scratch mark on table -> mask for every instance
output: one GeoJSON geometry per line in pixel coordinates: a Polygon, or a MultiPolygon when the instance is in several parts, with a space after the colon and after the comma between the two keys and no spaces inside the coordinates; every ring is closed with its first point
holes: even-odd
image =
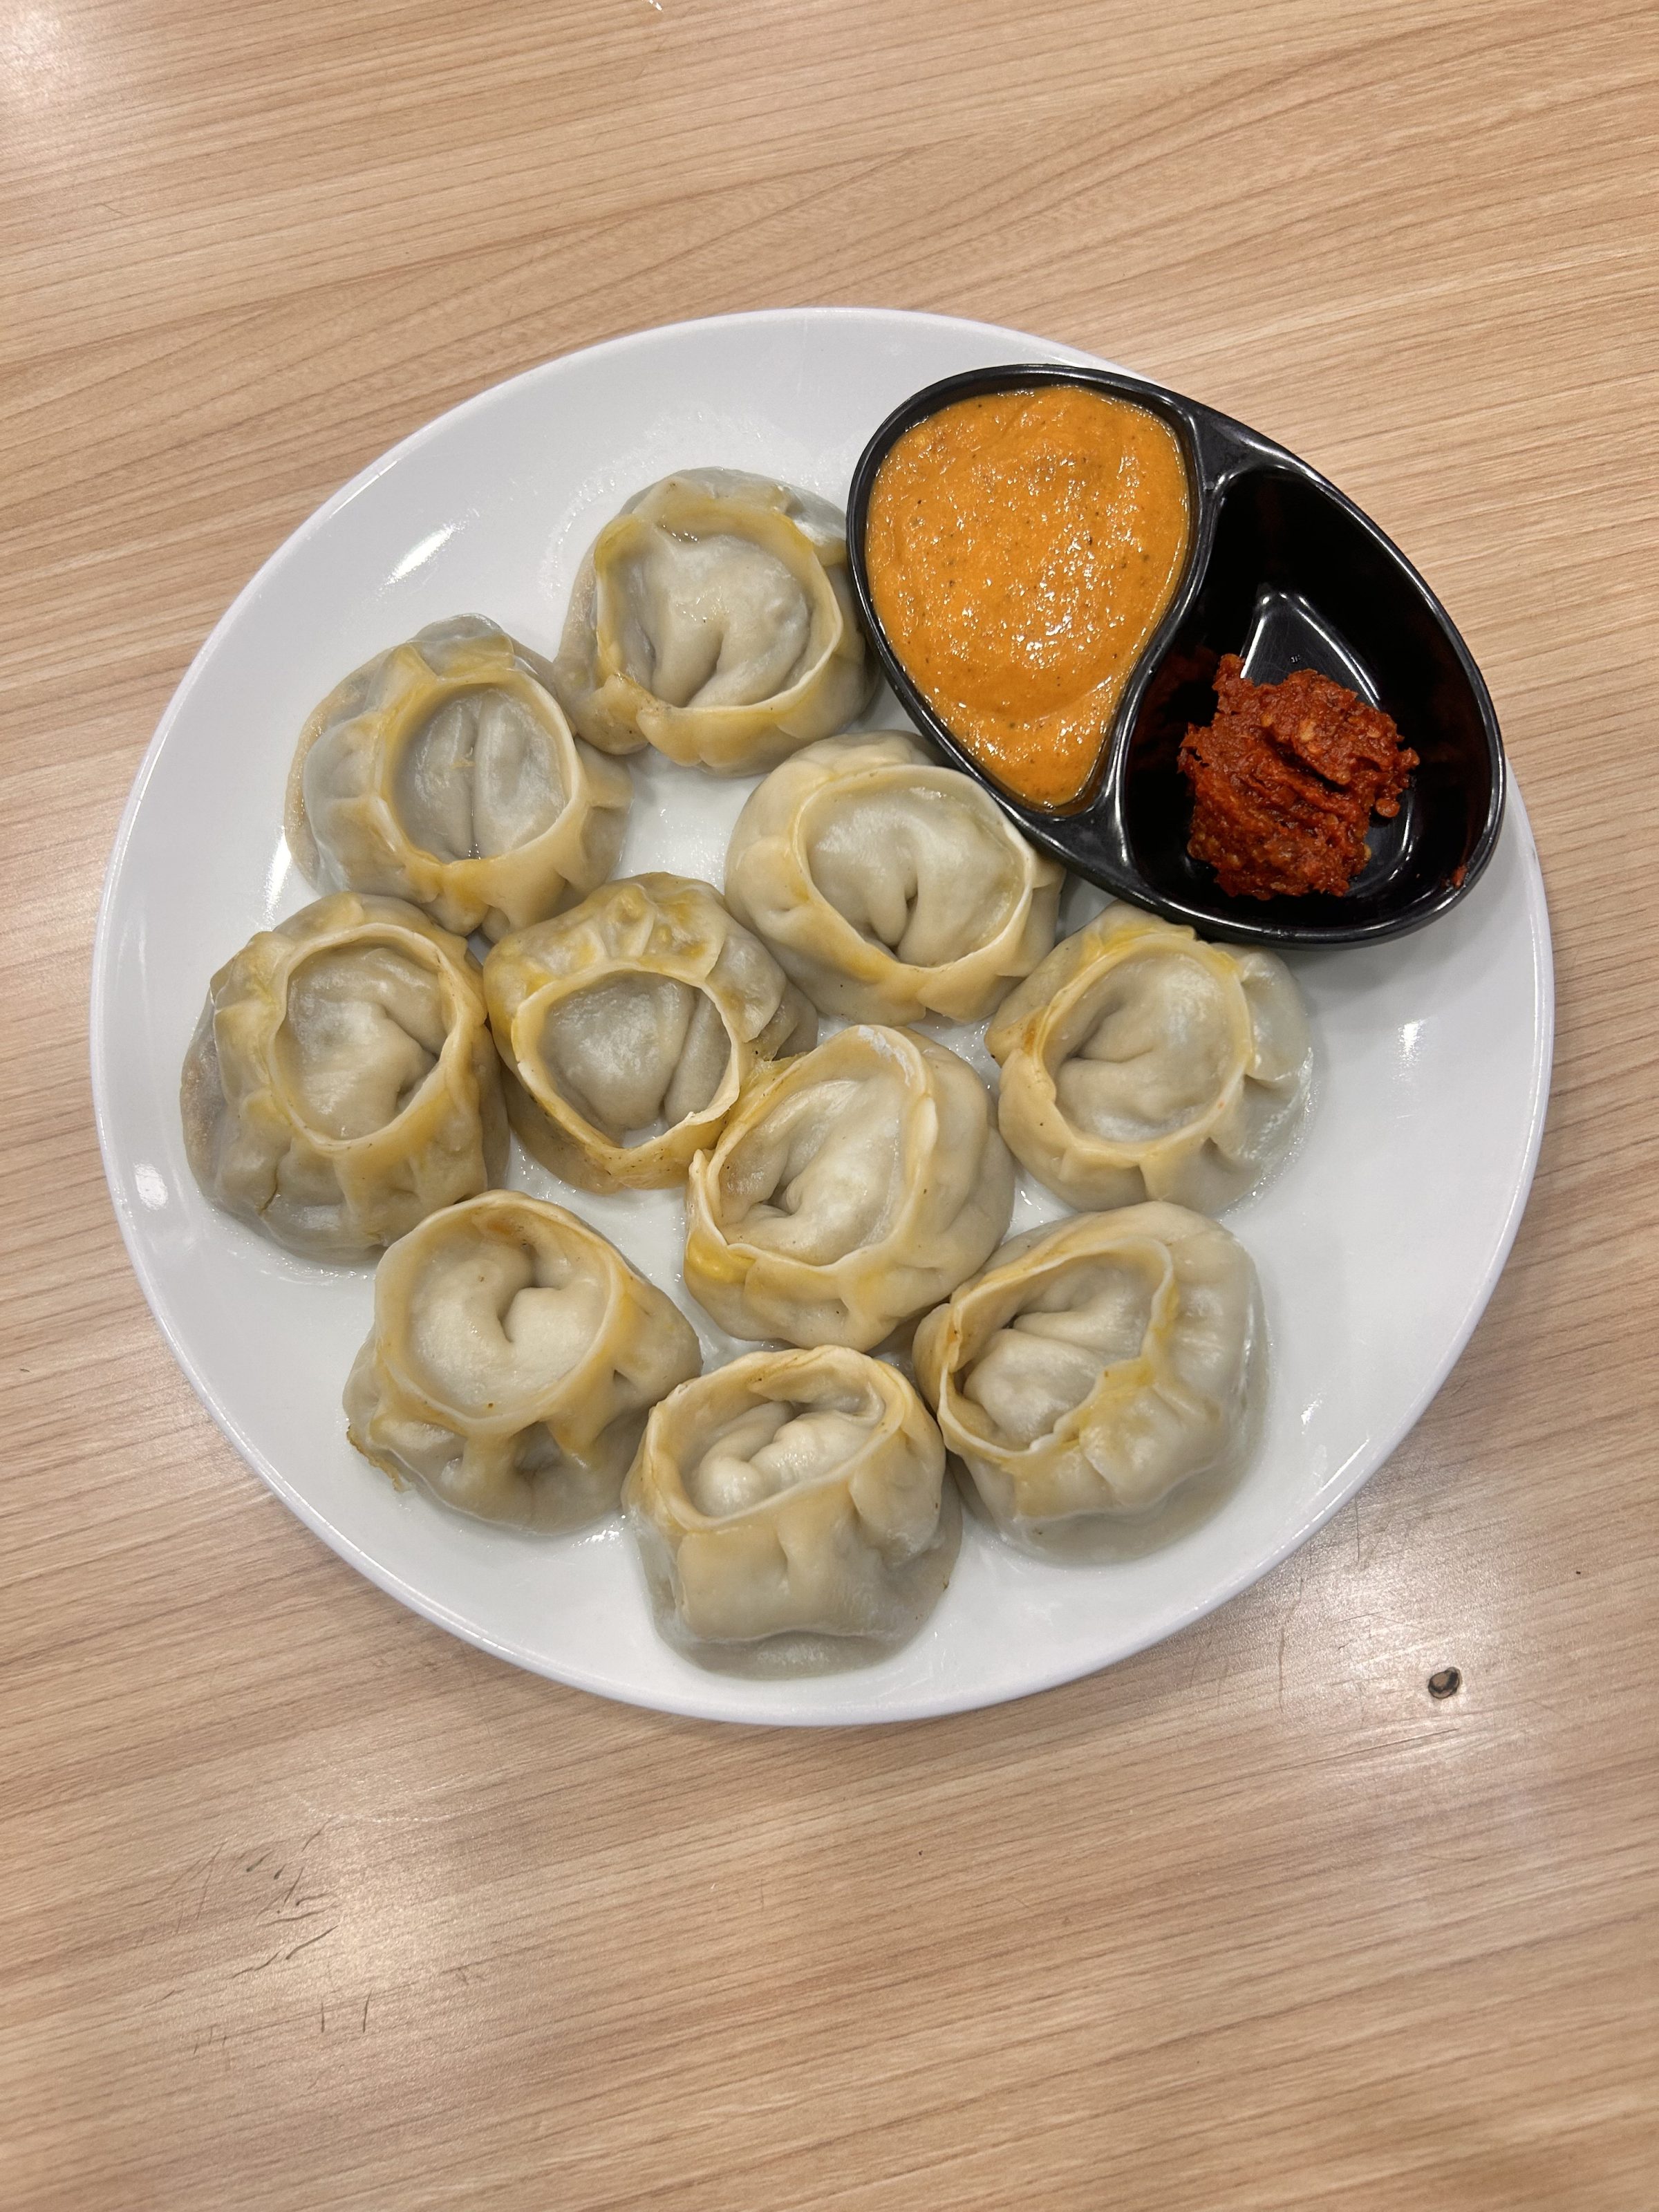
{"type": "Polygon", "coordinates": [[[237,1978],[261,1972],[283,1955],[280,1949],[272,1953],[258,1964],[236,1970],[233,1973],[231,1978],[237,1978]]]}
{"type": "Polygon", "coordinates": [[[214,1850],[204,1875],[196,1910],[191,1923],[193,1928],[200,1919],[213,1874],[225,1846],[222,1843],[214,1850]]]}
{"type": "Polygon", "coordinates": [[[1278,1705],[1282,1711],[1285,1695],[1285,1657],[1290,1627],[1305,1592],[1307,1576],[1304,1567],[1296,1591],[1281,1619],[1277,1659],[1278,1688],[1278,1705]]]}

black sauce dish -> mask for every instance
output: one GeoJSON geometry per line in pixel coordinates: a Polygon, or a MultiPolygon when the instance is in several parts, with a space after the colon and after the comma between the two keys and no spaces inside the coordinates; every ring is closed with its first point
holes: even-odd
{"type": "Polygon", "coordinates": [[[896,696],[917,728],[987,789],[1032,842],[1100,887],[1215,938],[1285,947],[1376,942],[1413,930],[1446,913],[1473,888],[1496,847],[1506,781],[1499,727],[1486,684],[1463,641],[1427,584],[1381,530],[1325,478],[1291,452],[1243,424],[1170,390],[1116,372],[1043,363],[958,374],[918,392],[879,426],[853,474],[848,511],[850,567],[860,612],[896,696]],[[1079,386],[1148,408],[1174,430],[1187,464],[1192,524],[1186,568],[1165,614],[1124,688],[1089,793],[1068,809],[1026,805],[1006,793],[957,740],[893,652],[874,607],[866,562],[865,532],[874,479],[891,445],[912,426],[957,400],[1056,384],[1079,386]],[[1212,719],[1216,665],[1228,653],[1239,654],[1249,680],[1269,684],[1304,667],[1328,676],[1390,715],[1420,760],[1394,820],[1372,822],[1369,862],[1345,895],[1255,900],[1225,895],[1207,866],[1188,854],[1192,804],[1176,757],[1186,728],[1212,719]]]}

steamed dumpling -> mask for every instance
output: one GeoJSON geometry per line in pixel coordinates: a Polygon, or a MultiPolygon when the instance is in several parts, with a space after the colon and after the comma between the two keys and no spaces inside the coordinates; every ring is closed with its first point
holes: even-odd
{"type": "Polygon", "coordinates": [[[505,1167],[508,1133],[478,969],[465,945],[404,902],[343,893],[317,902],[252,941],[216,975],[184,1065],[180,1104],[190,1165],[208,1197],[293,1250],[316,1256],[355,1257],[402,1236],[429,1212],[485,1188],[505,1167]]]}
{"type": "Polygon", "coordinates": [[[905,1030],[860,1026],[841,1031],[810,1054],[757,1073],[746,1088],[714,1149],[693,1160],[687,1185],[686,1286],[721,1326],[736,1337],[871,1349],[980,1267],[1006,1229],[1013,1200],[1014,1164],[992,1124],[988,1095],[975,1072],[942,1044],[905,1030]]]}
{"type": "Polygon", "coordinates": [[[893,1368],[851,1350],[826,1348],[751,1353],[682,1387],[654,1408],[623,1496],[663,1635],[691,1656],[750,1651],[749,1671],[820,1671],[878,1656],[911,1636],[936,1604],[956,1556],[961,1520],[938,1431],[909,1382],[893,1368]]]}
{"type": "Polygon", "coordinates": [[[787,972],[823,1012],[902,1025],[930,1012],[963,1022],[982,1018],[1052,948],[1063,869],[1030,848],[995,802],[968,776],[942,765],[914,738],[894,731],[829,738],[807,747],[773,771],[750,796],[739,817],[726,855],[726,896],[732,910],[769,944],[787,972]]]}
{"type": "Polygon", "coordinates": [[[848,584],[844,515],[824,500],[749,473],[713,469],[680,471],[641,491],[600,533],[580,568],[553,676],[555,690],[579,734],[609,752],[628,752],[647,742],[675,761],[735,775],[768,769],[805,744],[842,728],[866,704],[875,683],[848,584]]]}
{"type": "Polygon", "coordinates": [[[711,887],[692,879],[657,872],[606,884],[569,913],[507,938],[490,952],[483,975],[495,1041],[510,1070],[507,1107],[520,1139],[556,1176],[598,1191],[667,1186],[682,1179],[693,1153],[714,1143],[746,1079],[761,1062],[811,1045],[817,1017],[762,944],[732,919],[711,887]]]}
{"type": "Polygon", "coordinates": [[[287,836],[300,869],[317,888],[345,887],[407,898],[458,934],[481,930],[492,939],[551,915],[608,876],[619,854],[633,787],[628,769],[575,739],[549,686],[551,667],[483,617],[465,616],[432,625],[348,676],[313,714],[300,738],[289,784],[287,836]]]}
{"type": "Polygon", "coordinates": [[[1307,1107],[1312,1051],[1303,1000],[1287,968],[1270,952],[1202,943],[1190,930],[1115,902],[1053,951],[1008,998],[986,1035],[987,1048],[1001,1066],[999,1116],[1001,1132],[1019,1159],[1048,1188],[1077,1209],[1125,1206],[1151,1196],[1216,1212],[1262,1182],[1286,1153],[1307,1107]]]}
{"type": "Polygon", "coordinates": [[[983,1271],[919,1325],[914,1347],[917,1381],[951,1450],[963,1462],[999,1530],[1023,1549],[1085,1552],[1104,1518],[1151,1512],[1187,1480],[1233,1462],[1248,1439],[1248,1390],[1258,1328],[1255,1269],[1243,1246],[1219,1224],[1174,1205],[1154,1202],[1068,1220],[1010,1241],[983,1271]]]}
{"type": "Polygon", "coordinates": [[[651,1406],[701,1366],[696,1333],[669,1298],[635,1273],[602,1236],[556,1206],[516,1192],[495,1190],[431,1216],[386,1252],[375,1275],[374,1325],[351,1370],[343,1396],[350,1443],[396,1480],[418,1482],[447,1505],[486,1518],[547,1531],[585,1522],[614,1507],[651,1406]]]}

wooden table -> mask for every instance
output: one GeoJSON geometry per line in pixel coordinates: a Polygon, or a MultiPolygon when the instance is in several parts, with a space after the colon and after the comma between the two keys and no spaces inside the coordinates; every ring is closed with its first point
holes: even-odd
{"type": "Polygon", "coordinates": [[[571,0],[456,8],[432,0],[0,0],[0,686],[4,706],[5,1047],[0,2203],[95,2212],[487,2206],[556,2212],[1207,2212],[1652,2210],[1658,2204],[1655,1552],[1656,990],[1656,15],[1608,0],[1127,4],[1128,0],[571,0]],[[960,310],[1103,349],[1263,426],[1327,469],[1414,553],[1468,634],[1491,680],[1543,853],[1556,929],[1562,1018],[1541,1174],[1512,1262],[1474,1343],[1427,1419],[1359,1499],[1249,1597],[1129,1665],[1020,1705],[927,1725],[836,1735],[730,1731],[612,1707],[507,1670],[404,1613],[321,1547],[235,1460],[173,1367],[122,1257],[90,1126],[84,1012],[94,906],[117,814],[154,722],[204,635],[248,574],[336,483],[438,410],[541,358],[640,324],[806,299],[960,310]],[[1464,1687],[1436,1704],[1425,1680],[1452,1664],[1464,1687]]]}

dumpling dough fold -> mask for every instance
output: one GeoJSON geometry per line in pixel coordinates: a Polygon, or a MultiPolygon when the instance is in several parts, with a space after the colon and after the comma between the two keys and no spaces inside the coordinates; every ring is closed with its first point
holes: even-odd
{"type": "Polygon", "coordinates": [[[827,1348],[750,1353],[682,1387],[654,1408],[623,1496],[663,1635],[694,1658],[749,1647],[748,1671],[823,1671],[878,1656],[912,1635],[937,1602],[957,1553],[960,1516],[938,1431],[908,1381],[894,1368],[848,1349],[827,1348]]]}
{"type": "Polygon", "coordinates": [[[816,1037],[816,1015],[758,939],[736,921],[708,884],[665,872],[608,883],[567,914],[512,935],[493,949],[484,966],[484,986],[497,1044],[507,1067],[507,1109],[522,1143],[557,1176],[595,1191],[665,1187],[682,1180],[693,1153],[714,1143],[746,1079],[766,1060],[808,1048],[816,1037]]]}
{"type": "Polygon", "coordinates": [[[1012,1542],[1032,1552],[1085,1551],[1103,1518],[1150,1513],[1189,1478],[1230,1465],[1249,1439],[1249,1396],[1259,1334],[1256,1273],[1246,1249],[1218,1224],[1174,1205],[1150,1202],[1029,1232],[1002,1247],[987,1267],[919,1325],[913,1349],[918,1382],[949,1448],[965,1465],[996,1527],[1012,1542]]]}
{"type": "Polygon", "coordinates": [[[670,1299],[637,1273],[602,1236],[557,1206],[519,1193],[495,1190],[432,1216],[386,1253],[375,1276],[374,1324],[352,1368],[343,1396],[350,1443],[396,1480],[416,1481],[447,1505],[476,1516],[544,1531],[578,1525],[614,1508],[651,1405],[700,1369],[696,1332],[670,1299]]]}
{"type": "Polygon", "coordinates": [[[180,1097],[187,1157],[207,1196],[294,1251],[317,1257],[357,1257],[403,1235],[429,1212],[483,1189],[502,1173],[509,1144],[496,1055],[490,1038],[479,970],[465,945],[404,902],[343,892],[317,902],[252,940],[215,975],[183,1068],[180,1097]]]}
{"type": "Polygon", "coordinates": [[[866,705],[875,676],[854,612],[848,579],[844,515],[824,500],[748,472],[713,469],[682,471],[639,492],[599,534],[579,570],[553,674],[554,688],[574,728],[589,743],[617,754],[648,744],[683,765],[701,765],[726,775],[768,769],[799,747],[842,728],[866,705]]]}
{"type": "Polygon", "coordinates": [[[1014,1164],[992,1123],[988,1093],[972,1067],[936,1041],[904,1030],[864,1025],[842,1030],[809,1054],[752,1076],[714,1148],[695,1158],[688,1178],[685,1281],[693,1296],[732,1335],[809,1345],[835,1343],[869,1351],[981,1265],[1007,1227],[1013,1200],[1014,1164]]]}
{"type": "Polygon", "coordinates": [[[1076,1209],[1121,1206],[1154,1197],[1213,1213],[1262,1182],[1286,1155],[1307,1109],[1312,1056],[1307,1019],[1298,989],[1284,962],[1267,951],[1204,943],[1191,931],[1117,902],[1058,946],[1006,1000],[986,1034],[987,1047],[1000,1066],[999,1127],[1019,1160],[1051,1190],[1076,1209]]]}
{"type": "Polygon", "coordinates": [[[902,1025],[930,1012],[964,1023],[984,1018],[1052,948],[1063,869],[1029,845],[997,804],[969,777],[942,764],[906,732],[878,732],[825,739],[807,747],[770,773],[745,804],[728,848],[725,884],[731,909],[759,934],[821,1012],[902,1025]]]}
{"type": "Polygon", "coordinates": [[[551,666],[483,617],[464,616],[431,625],[349,675],[319,705],[301,732],[289,777],[286,823],[289,844],[302,872],[317,889],[344,887],[406,898],[461,935],[481,930],[492,939],[551,915],[608,876],[619,854],[633,789],[628,769],[576,738],[550,689],[551,666]]]}

